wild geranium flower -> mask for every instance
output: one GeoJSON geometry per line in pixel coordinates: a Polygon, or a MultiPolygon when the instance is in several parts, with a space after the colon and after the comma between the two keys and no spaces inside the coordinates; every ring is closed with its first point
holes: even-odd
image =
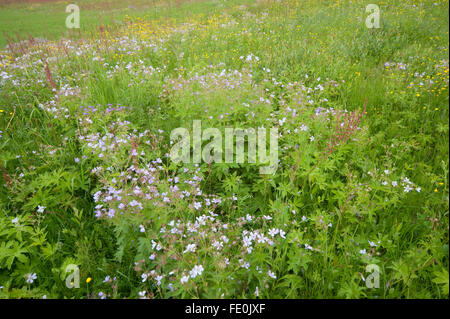
{"type": "Polygon", "coordinates": [[[197,210],[199,210],[201,207],[202,206],[200,202],[194,202],[194,208],[197,210]]]}
{"type": "Polygon", "coordinates": [[[38,212],[39,213],[43,213],[46,207],[44,206],[42,206],[38,205],[37,213],[38,212]]]}
{"type": "Polygon", "coordinates": [[[274,279],[276,279],[277,278],[275,274],[275,273],[270,270],[268,270],[268,276],[274,279]]]}
{"type": "Polygon", "coordinates": [[[414,189],[408,184],[404,187],[404,192],[408,193],[409,192],[414,189]]]}
{"type": "Polygon", "coordinates": [[[29,273],[25,275],[26,283],[31,284],[37,279],[37,277],[36,273],[29,273]]]}
{"type": "Polygon", "coordinates": [[[183,253],[191,252],[195,252],[196,248],[196,244],[188,244],[186,247],[186,248],[183,253]]]}
{"type": "Polygon", "coordinates": [[[189,273],[191,278],[194,278],[201,275],[204,269],[202,265],[196,265],[189,273]]]}
{"type": "Polygon", "coordinates": [[[157,275],[159,276],[155,277],[155,279],[157,283],[158,287],[159,286],[161,285],[161,281],[163,278],[163,276],[161,275],[157,275]]]}
{"type": "Polygon", "coordinates": [[[141,291],[137,294],[140,296],[140,299],[146,299],[146,291],[141,291]]]}
{"type": "Polygon", "coordinates": [[[272,237],[273,237],[280,232],[278,231],[280,230],[276,229],[273,228],[269,230],[268,234],[272,237]]]}
{"type": "Polygon", "coordinates": [[[186,275],[182,277],[180,281],[182,285],[183,284],[186,283],[189,279],[189,275],[186,275]]]}

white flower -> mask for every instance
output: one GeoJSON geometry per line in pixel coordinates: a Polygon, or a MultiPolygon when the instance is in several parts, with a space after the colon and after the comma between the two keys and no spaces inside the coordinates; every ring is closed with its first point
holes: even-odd
{"type": "Polygon", "coordinates": [[[46,207],[44,206],[42,206],[38,205],[38,209],[37,212],[39,213],[43,213],[46,207]]]}
{"type": "Polygon", "coordinates": [[[182,253],[184,254],[188,252],[195,252],[196,248],[196,244],[188,244],[186,247],[185,251],[182,253]]]}
{"type": "Polygon", "coordinates": [[[138,293],[141,298],[142,299],[146,299],[146,295],[145,297],[146,293],[146,291],[141,291],[138,293]]]}
{"type": "Polygon", "coordinates": [[[406,185],[404,188],[404,192],[408,193],[409,192],[414,189],[411,187],[409,186],[411,185],[406,185]]]}
{"type": "Polygon", "coordinates": [[[144,273],[141,275],[142,281],[143,282],[145,282],[147,280],[148,276],[146,273],[144,273]]]}
{"type": "Polygon", "coordinates": [[[140,231],[140,232],[144,233],[142,232],[145,232],[145,229],[143,225],[139,225],[140,231]]]}
{"type": "Polygon", "coordinates": [[[160,275],[156,277],[155,278],[156,282],[157,280],[157,285],[160,286],[161,284],[161,280],[164,278],[162,277],[164,276],[160,275]]]}
{"type": "Polygon", "coordinates": [[[26,283],[31,284],[37,279],[37,277],[36,273],[29,273],[25,275],[26,281],[26,283]]]}
{"type": "Polygon", "coordinates": [[[272,228],[271,230],[270,228],[268,234],[272,237],[274,237],[277,233],[278,235],[279,230],[277,229],[272,228]]]}
{"type": "Polygon", "coordinates": [[[202,206],[200,202],[194,202],[194,208],[197,210],[199,210],[202,206]]]}
{"type": "Polygon", "coordinates": [[[275,273],[270,270],[268,272],[268,276],[274,279],[276,279],[277,278],[275,274],[275,273]]]}
{"type": "Polygon", "coordinates": [[[377,244],[374,244],[376,243],[369,240],[368,242],[371,247],[377,247],[377,244]]]}
{"type": "Polygon", "coordinates": [[[19,220],[17,216],[16,218],[12,219],[12,223],[16,225],[19,223],[19,220]]]}
{"type": "Polygon", "coordinates": [[[258,285],[255,290],[255,294],[258,298],[259,296],[259,290],[258,285]]]}
{"type": "Polygon", "coordinates": [[[310,250],[314,249],[308,244],[305,244],[305,249],[310,250]]]}
{"type": "Polygon", "coordinates": [[[366,254],[366,249],[363,249],[358,252],[361,254],[366,254]]]}
{"type": "Polygon", "coordinates": [[[194,278],[201,275],[204,269],[202,265],[196,265],[189,273],[191,278],[194,278]]]}
{"type": "Polygon", "coordinates": [[[392,181],[392,186],[395,187],[396,187],[398,183],[396,182],[398,181],[392,181]]]}
{"type": "Polygon", "coordinates": [[[180,281],[181,283],[182,284],[186,283],[189,279],[189,275],[185,275],[187,276],[183,276],[180,281]]]}
{"type": "Polygon", "coordinates": [[[309,138],[311,142],[315,140],[315,138],[316,137],[312,136],[309,138]]]}

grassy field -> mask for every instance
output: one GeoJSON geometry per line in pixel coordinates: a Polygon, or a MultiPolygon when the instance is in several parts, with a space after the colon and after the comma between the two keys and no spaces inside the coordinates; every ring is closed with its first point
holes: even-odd
{"type": "MultiPolygon", "coordinates": [[[[371,1],[234,0],[196,1],[90,0],[86,1],[25,1],[21,3],[0,2],[0,171],[0,298],[448,298],[449,290],[449,52],[449,1],[379,1],[380,29],[366,27],[366,7],[371,1]],[[272,128],[278,128],[278,168],[274,174],[260,174],[261,163],[176,163],[168,156],[172,148],[171,131],[181,126],[193,134],[193,121],[201,120],[202,128],[272,128]],[[79,3],[82,24],[79,31],[65,29],[66,4],[79,3]]],[[[249,154],[250,137],[246,138],[245,155],[249,154]]]]}

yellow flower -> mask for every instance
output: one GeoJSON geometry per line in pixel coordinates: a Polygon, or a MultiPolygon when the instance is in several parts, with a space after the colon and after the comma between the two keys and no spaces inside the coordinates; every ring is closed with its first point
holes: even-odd
{"type": "Polygon", "coordinates": [[[435,188],[434,192],[438,192],[438,190],[439,189],[435,188]]]}
{"type": "Polygon", "coordinates": [[[93,278],[89,277],[86,279],[86,283],[90,283],[92,279],[93,278]]]}

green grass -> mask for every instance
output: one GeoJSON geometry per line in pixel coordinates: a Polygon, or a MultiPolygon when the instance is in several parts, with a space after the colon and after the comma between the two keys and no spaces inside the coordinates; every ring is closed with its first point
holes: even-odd
{"type": "MultiPolygon", "coordinates": [[[[364,23],[368,1],[180,1],[152,3],[135,1],[131,10],[127,1],[87,1],[80,4],[83,32],[70,43],[54,41],[17,44],[0,55],[0,258],[0,298],[32,297],[119,298],[155,297],[160,298],[448,298],[448,170],[449,130],[448,1],[392,1],[380,3],[381,29],[367,29],[364,23]],[[191,131],[193,120],[202,120],[202,127],[233,128],[279,127],[278,171],[273,175],[259,175],[259,164],[176,164],[164,155],[170,151],[170,131],[181,126],[191,131]],[[65,287],[66,267],[70,264],[79,265],[81,282],[79,290],[65,287]],[[380,288],[367,288],[368,264],[380,268],[380,288]],[[361,118],[343,137],[336,129],[337,123],[348,123],[348,115],[361,118]],[[218,216],[197,225],[199,231],[186,231],[212,212],[218,216]],[[202,265],[204,272],[183,282],[193,268],[202,265]],[[248,232],[268,238],[259,242],[254,238],[248,251],[248,232]],[[26,275],[36,273],[38,278],[27,284],[26,275]],[[328,142],[339,139],[339,145],[330,150],[328,142]],[[196,244],[195,252],[189,252],[189,244],[196,244]],[[110,26],[100,32],[98,26],[110,26]]],[[[42,35],[55,40],[64,35],[65,2],[36,5],[3,5],[0,22],[10,36],[42,35]],[[20,24],[19,16],[30,16],[20,24]]]]}

